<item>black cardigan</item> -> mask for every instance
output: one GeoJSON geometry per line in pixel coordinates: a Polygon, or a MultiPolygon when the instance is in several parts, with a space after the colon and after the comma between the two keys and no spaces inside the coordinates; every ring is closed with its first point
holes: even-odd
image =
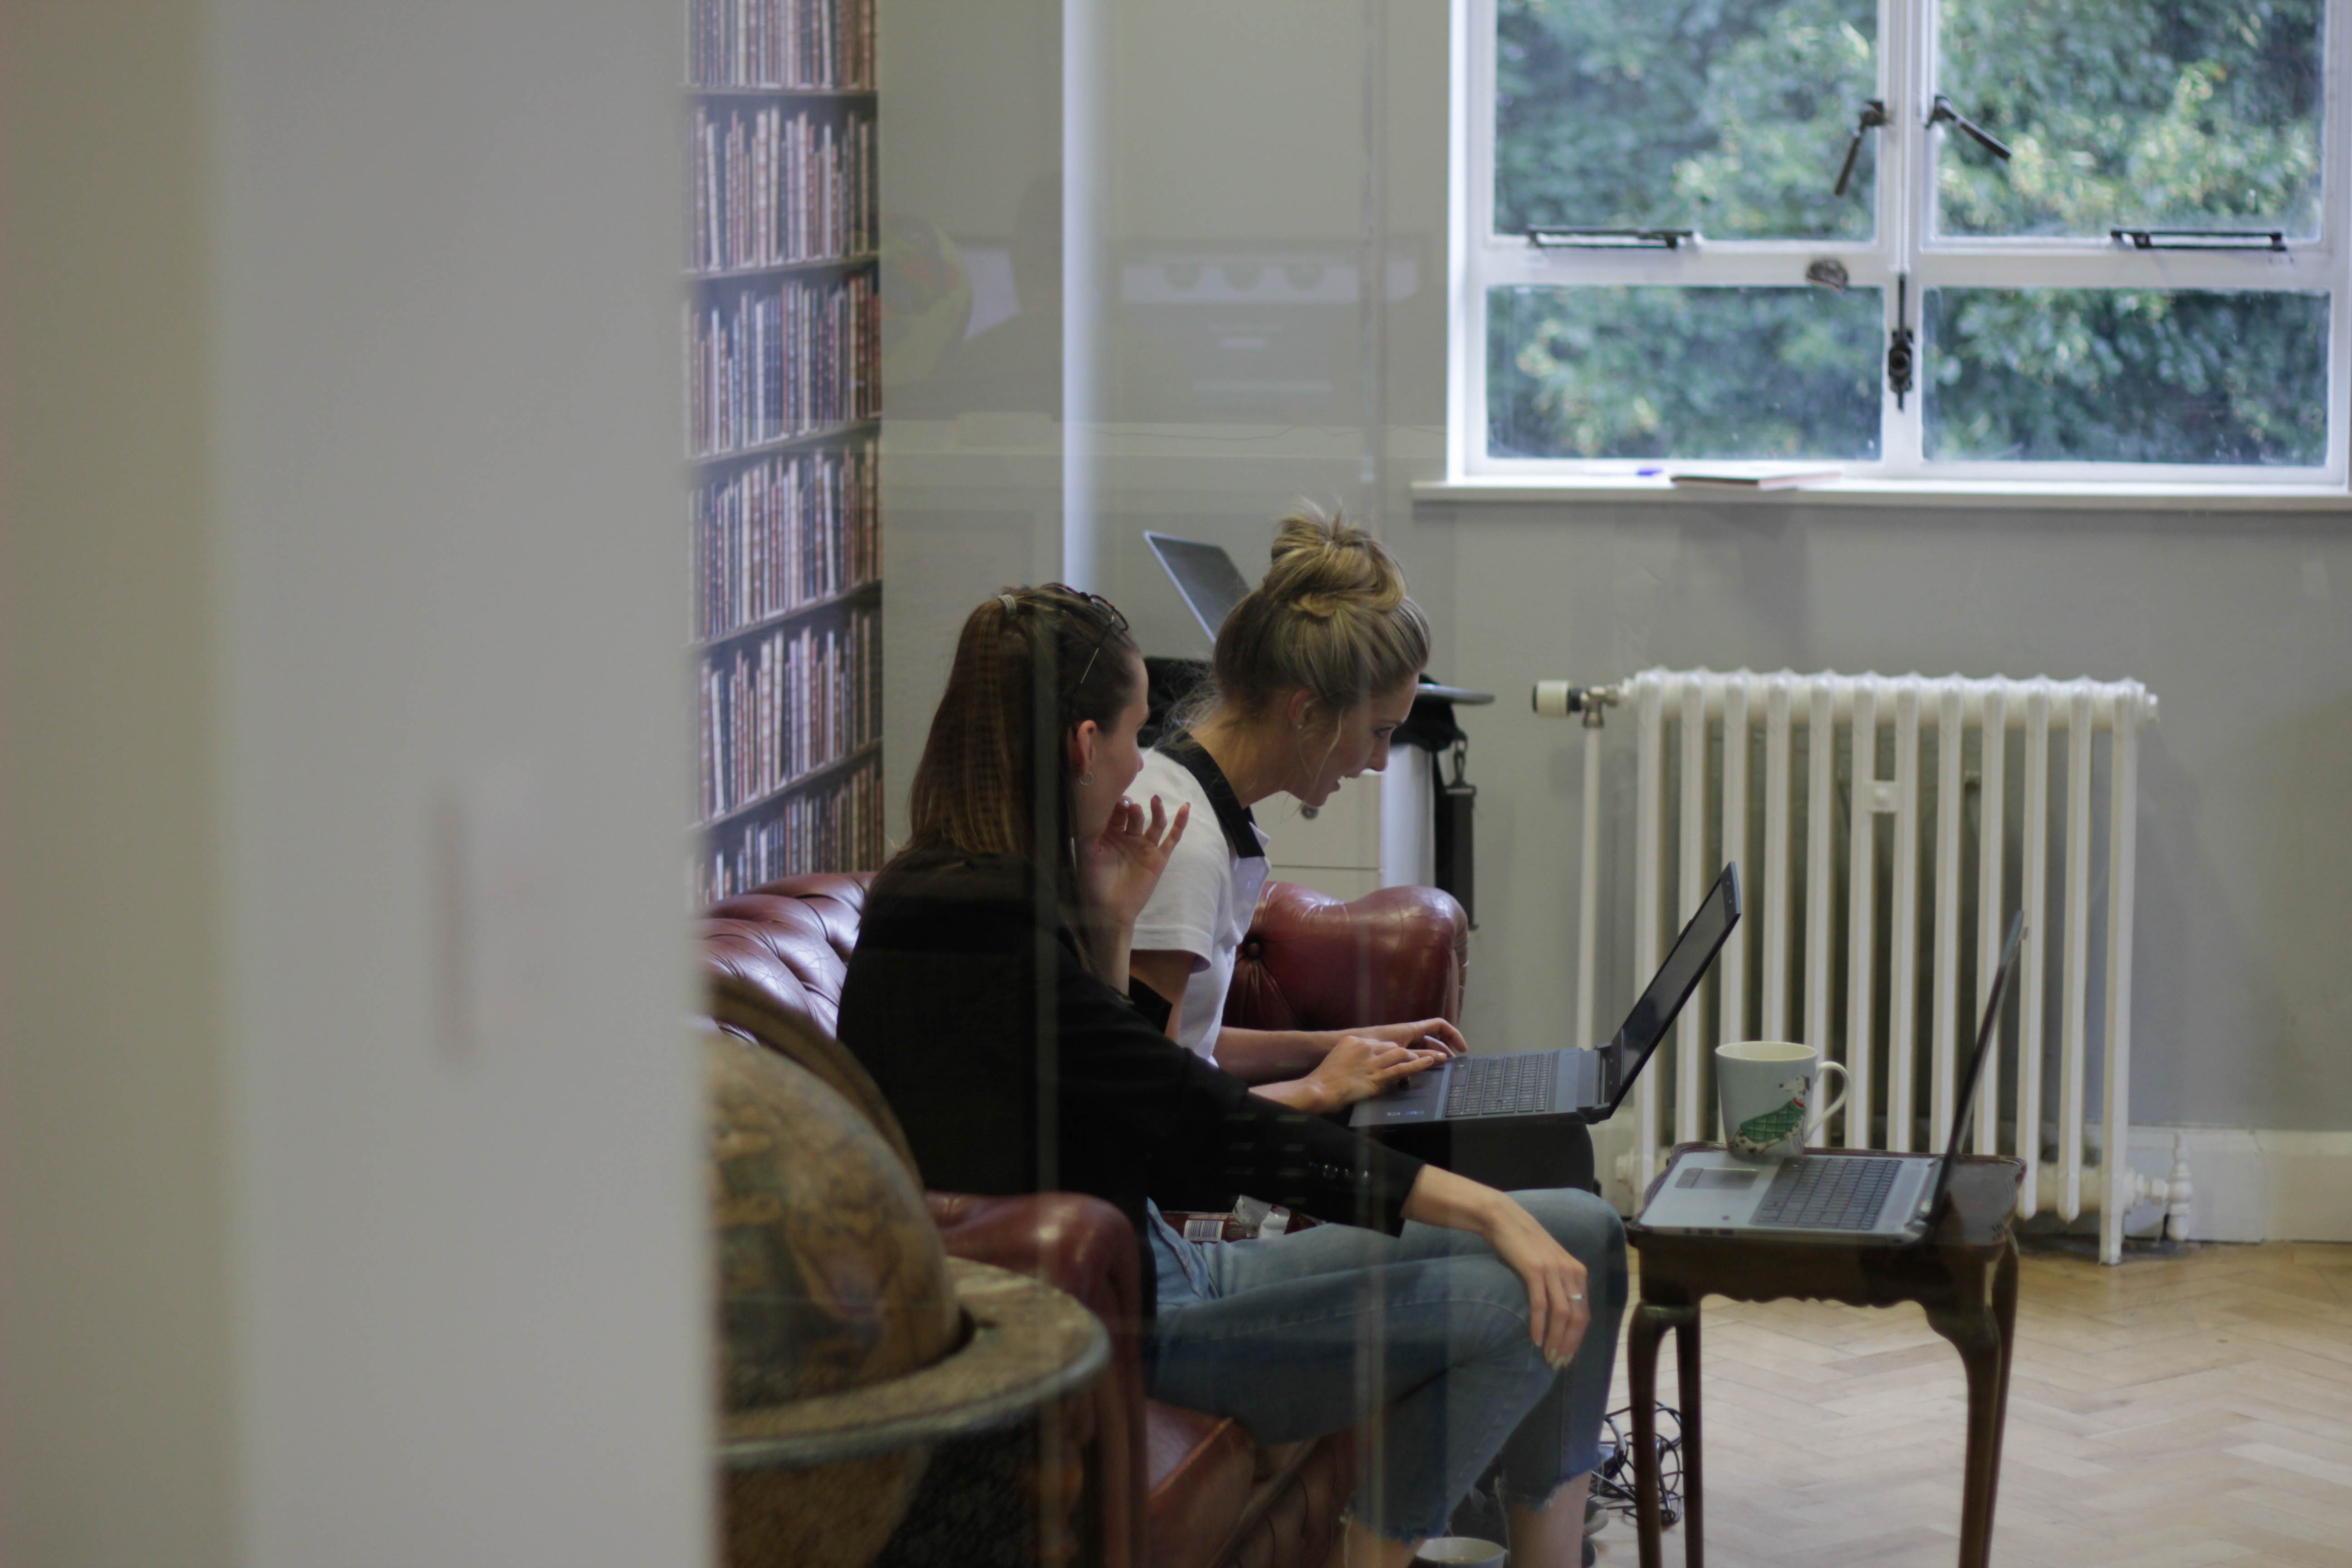
{"type": "MultiPolygon", "coordinates": [[[[1265,1099],[1171,1041],[1132,1004],[1087,971],[1058,915],[1041,921],[1034,868],[1016,858],[901,860],[877,880],[865,910],[840,1003],[839,1037],[869,1070],[902,1122],[928,1186],[989,1194],[1067,1189],[1103,1197],[1126,1214],[1142,1244],[1148,1193],[1212,1184],[1318,1216],[1395,1232],[1421,1162],[1265,1099]]],[[[1149,1246],[1142,1247],[1147,1316],[1156,1298],[1149,1246]]]]}

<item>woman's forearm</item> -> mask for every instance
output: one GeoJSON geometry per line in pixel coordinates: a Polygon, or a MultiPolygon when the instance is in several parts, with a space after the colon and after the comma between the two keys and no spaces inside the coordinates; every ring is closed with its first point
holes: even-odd
{"type": "Polygon", "coordinates": [[[1255,1086],[1276,1086],[1310,1074],[1330,1049],[1337,1037],[1328,1033],[1303,1030],[1265,1031],[1227,1026],[1221,1028],[1216,1038],[1215,1061],[1220,1068],[1255,1086]]]}
{"type": "Polygon", "coordinates": [[[1401,1210],[1405,1218],[1426,1224],[1469,1232],[1493,1242],[1497,1224],[1509,1210],[1517,1206],[1503,1193],[1434,1165],[1424,1165],[1401,1210]]]}
{"type": "Polygon", "coordinates": [[[1253,1084],[1251,1092],[1306,1114],[1327,1115],[1341,1108],[1328,1092],[1309,1076],[1275,1082],[1253,1084]]]}
{"type": "Polygon", "coordinates": [[[1114,990],[1124,993],[1129,984],[1129,959],[1134,924],[1130,921],[1093,925],[1087,933],[1098,977],[1114,990]]]}

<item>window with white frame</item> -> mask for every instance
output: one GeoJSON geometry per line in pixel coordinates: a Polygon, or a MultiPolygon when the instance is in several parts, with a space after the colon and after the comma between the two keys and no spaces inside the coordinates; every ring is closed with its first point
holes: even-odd
{"type": "Polygon", "coordinates": [[[2346,471],[2345,172],[2331,106],[2332,0],[1457,0],[1454,469],[1462,479],[1624,475],[1650,463],[1823,465],[1857,478],[2344,485],[2346,471]]]}

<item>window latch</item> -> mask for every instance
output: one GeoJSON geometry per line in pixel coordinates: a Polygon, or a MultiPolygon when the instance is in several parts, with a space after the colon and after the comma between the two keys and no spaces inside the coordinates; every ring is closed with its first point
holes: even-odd
{"type": "Polygon", "coordinates": [[[1890,123],[1884,100],[1873,99],[1866,101],[1861,111],[1833,189],[1833,196],[1844,197],[1866,132],[1890,123]]]}
{"type": "Polygon", "coordinates": [[[2284,253],[2287,248],[2283,231],[2208,231],[2111,228],[2111,238],[2117,244],[2139,251],[2264,251],[2284,253]]]}
{"type": "Polygon", "coordinates": [[[2001,161],[2010,161],[2012,155],[2009,147],[1958,112],[1947,96],[1937,93],[1927,123],[1930,128],[1938,123],[1952,123],[2001,161]]]}
{"type": "Polygon", "coordinates": [[[1679,249],[1683,243],[1696,238],[1696,231],[1687,229],[1595,227],[1529,227],[1526,232],[1529,245],[1541,248],[1622,249],[1679,249]]]}
{"type": "Polygon", "coordinates": [[[1907,319],[1907,274],[1898,274],[1896,325],[1890,331],[1885,360],[1885,373],[1888,388],[1895,396],[1898,412],[1904,408],[1906,397],[1914,386],[1915,339],[1907,319]]]}

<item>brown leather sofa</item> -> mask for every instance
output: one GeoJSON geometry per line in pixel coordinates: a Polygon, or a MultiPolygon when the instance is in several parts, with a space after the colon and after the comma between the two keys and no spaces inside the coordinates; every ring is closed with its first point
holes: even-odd
{"type": "MultiPolygon", "coordinates": [[[[1140,1286],[1137,1251],[1123,1216],[1102,1201],[1069,1194],[1014,1198],[931,1193],[929,1203],[950,1254],[1026,1271],[1065,1289],[1100,1315],[1113,1334],[1113,1365],[1075,1419],[1090,1443],[1081,1554],[1111,1568],[1311,1568],[1324,1557],[1356,1476],[1352,1445],[1345,1434],[1315,1442],[1261,1447],[1239,1424],[1145,1399],[1135,1332],[1140,1286]]],[[[1322,1028],[1439,1016],[1459,1019],[1468,926],[1458,903],[1436,889],[1389,889],[1349,904],[1278,880],[1268,884],[1237,961],[1226,1021],[1264,1028],[1322,1028]]],[[[702,937],[705,963],[832,1031],[869,878],[821,874],[784,879],[717,904],[708,913],[702,937]]]]}

